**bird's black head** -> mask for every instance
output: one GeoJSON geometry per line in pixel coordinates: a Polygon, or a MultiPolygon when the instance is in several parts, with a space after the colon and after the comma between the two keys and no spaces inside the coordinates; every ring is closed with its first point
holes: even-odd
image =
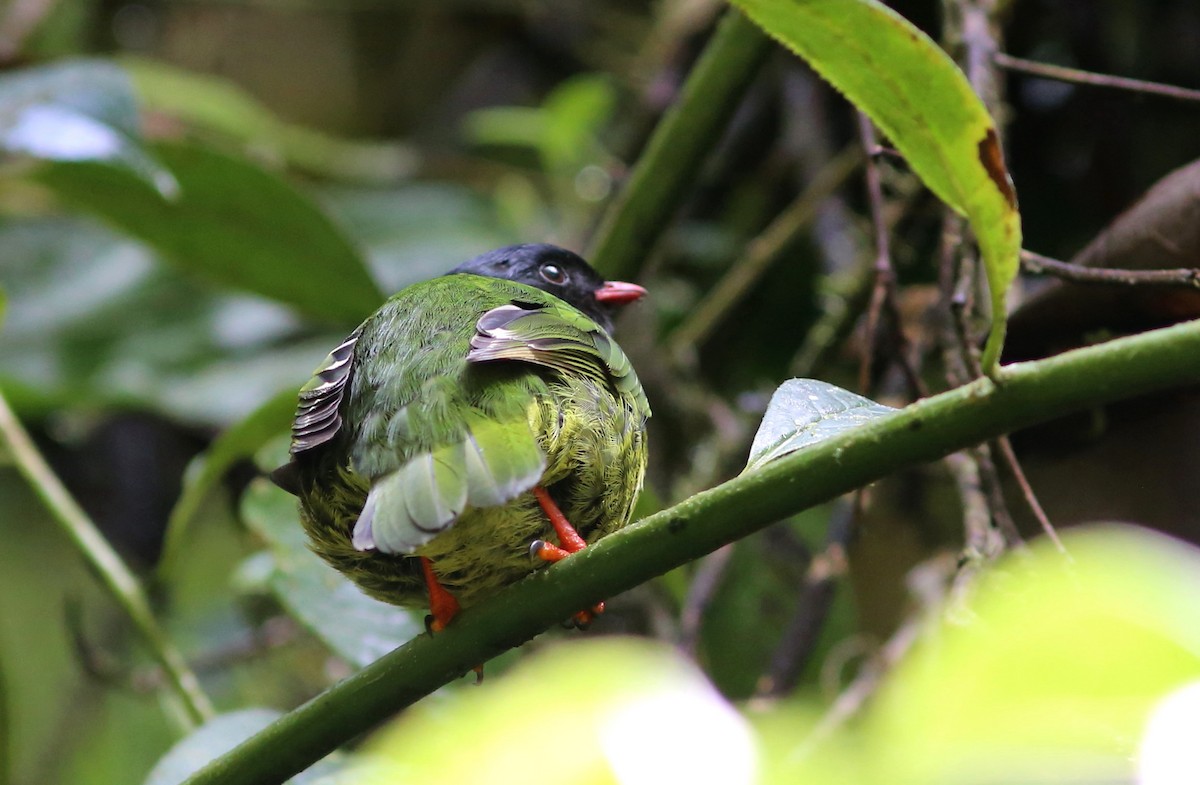
{"type": "Polygon", "coordinates": [[[525,244],[501,248],[480,255],[451,270],[449,274],[472,274],[515,281],[541,289],[569,303],[611,332],[613,316],[617,307],[641,298],[646,292],[641,286],[622,282],[607,282],[579,256],[565,249],[549,244],[525,244]]]}

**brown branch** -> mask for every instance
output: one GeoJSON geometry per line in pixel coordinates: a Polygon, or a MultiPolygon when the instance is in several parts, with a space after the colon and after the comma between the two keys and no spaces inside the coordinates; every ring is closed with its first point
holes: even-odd
{"type": "Polygon", "coordinates": [[[1021,269],[1030,274],[1051,276],[1076,283],[1130,286],[1153,285],[1196,289],[1200,287],[1200,268],[1155,269],[1142,270],[1090,267],[1057,260],[1028,250],[1021,250],[1021,269]]]}
{"type": "Polygon", "coordinates": [[[1200,90],[1186,88],[1124,77],[1095,73],[1067,67],[1048,64],[1015,57],[998,51],[992,57],[996,65],[1007,70],[1027,74],[1058,81],[1117,89],[1160,96],[1187,101],[1200,101],[1200,90]]]}
{"type": "Polygon", "coordinates": [[[896,347],[894,358],[905,373],[907,381],[917,397],[924,397],[926,392],[919,374],[908,356],[908,342],[902,328],[902,322],[896,302],[896,278],[891,256],[888,223],[885,216],[885,203],[882,186],[882,176],[875,158],[880,149],[872,122],[862,111],[857,112],[861,145],[866,153],[865,182],[872,225],[875,251],[873,270],[874,280],[866,316],[864,345],[859,374],[859,390],[867,396],[871,391],[871,368],[876,352],[880,319],[886,317],[894,335],[896,347]]]}
{"type": "Polygon", "coordinates": [[[1017,483],[1027,504],[1046,535],[1060,553],[1066,554],[1066,549],[1057,534],[1055,528],[1037,498],[1018,460],[1009,438],[1005,435],[993,440],[1001,456],[1017,483]]]}

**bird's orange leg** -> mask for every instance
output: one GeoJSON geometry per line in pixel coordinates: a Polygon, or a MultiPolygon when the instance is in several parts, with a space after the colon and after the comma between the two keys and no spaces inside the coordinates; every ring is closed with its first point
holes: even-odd
{"type": "MultiPolygon", "coordinates": [[[[540,486],[535,486],[532,491],[540,506],[547,516],[559,540],[559,546],[540,540],[535,541],[531,547],[531,552],[543,561],[556,562],[585,548],[587,544],[570,523],[546,490],[540,486]]],[[[574,616],[577,626],[584,627],[598,615],[604,611],[604,602],[599,602],[589,610],[581,611],[574,616]]]]}
{"type": "Polygon", "coordinates": [[[430,559],[420,556],[421,565],[429,596],[430,608],[432,619],[427,626],[431,632],[441,632],[459,612],[460,606],[456,598],[441,585],[434,573],[430,559]]]}
{"type": "MultiPolygon", "coordinates": [[[[425,557],[420,557],[424,579],[426,584],[430,600],[430,607],[431,615],[426,618],[427,631],[431,634],[442,631],[460,611],[460,605],[454,596],[441,585],[433,570],[431,560],[425,557]]],[[[477,665],[472,670],[476,673],[478,685],[483,679],[483,665],[477,665]]]]}

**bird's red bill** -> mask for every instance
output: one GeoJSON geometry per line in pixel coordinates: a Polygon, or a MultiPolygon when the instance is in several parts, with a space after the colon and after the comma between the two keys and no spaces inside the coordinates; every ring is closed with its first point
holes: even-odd
{"type": "Polygon", "coordinates": [[[644,288],[636,284],[617,281],[609,281],[602,285],[595,293],[595,299],[600,302],[615,304],[626,304],[637,300],[648,294],[644,288]]]}

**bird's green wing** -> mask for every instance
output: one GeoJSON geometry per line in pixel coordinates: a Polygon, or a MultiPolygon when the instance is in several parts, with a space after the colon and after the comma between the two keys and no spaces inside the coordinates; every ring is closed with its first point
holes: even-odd
{"type": "Polygon", "coordinates": [[[499,421],[473,409],[466,412],[462,440],[413,457],[397,470],[378,479],[373,483],[362,512],[354,528],[353,545],[360,550],[377,549],[386,553],[411,553],[451,525],[466,507],[484,508],[502,505],[534,486],[545,469],[545,458],[526,420],[499,421]]]}
{"type": "Polygon", "coordinates": [[[633,367],[624,353],[605,331],[585,316],[572,308],[551,306],[527,306],[521,302],[495,308],[484,314],[477,322],[477,333],[471,340],[471,349],[467,358],[469,362],[480,363],[508,360],[523,361],[551,369],[563,375],[588,378],[612,388],[615,393],[632,397],[638,410],[649,416],[649,406],[633,367]]]}

